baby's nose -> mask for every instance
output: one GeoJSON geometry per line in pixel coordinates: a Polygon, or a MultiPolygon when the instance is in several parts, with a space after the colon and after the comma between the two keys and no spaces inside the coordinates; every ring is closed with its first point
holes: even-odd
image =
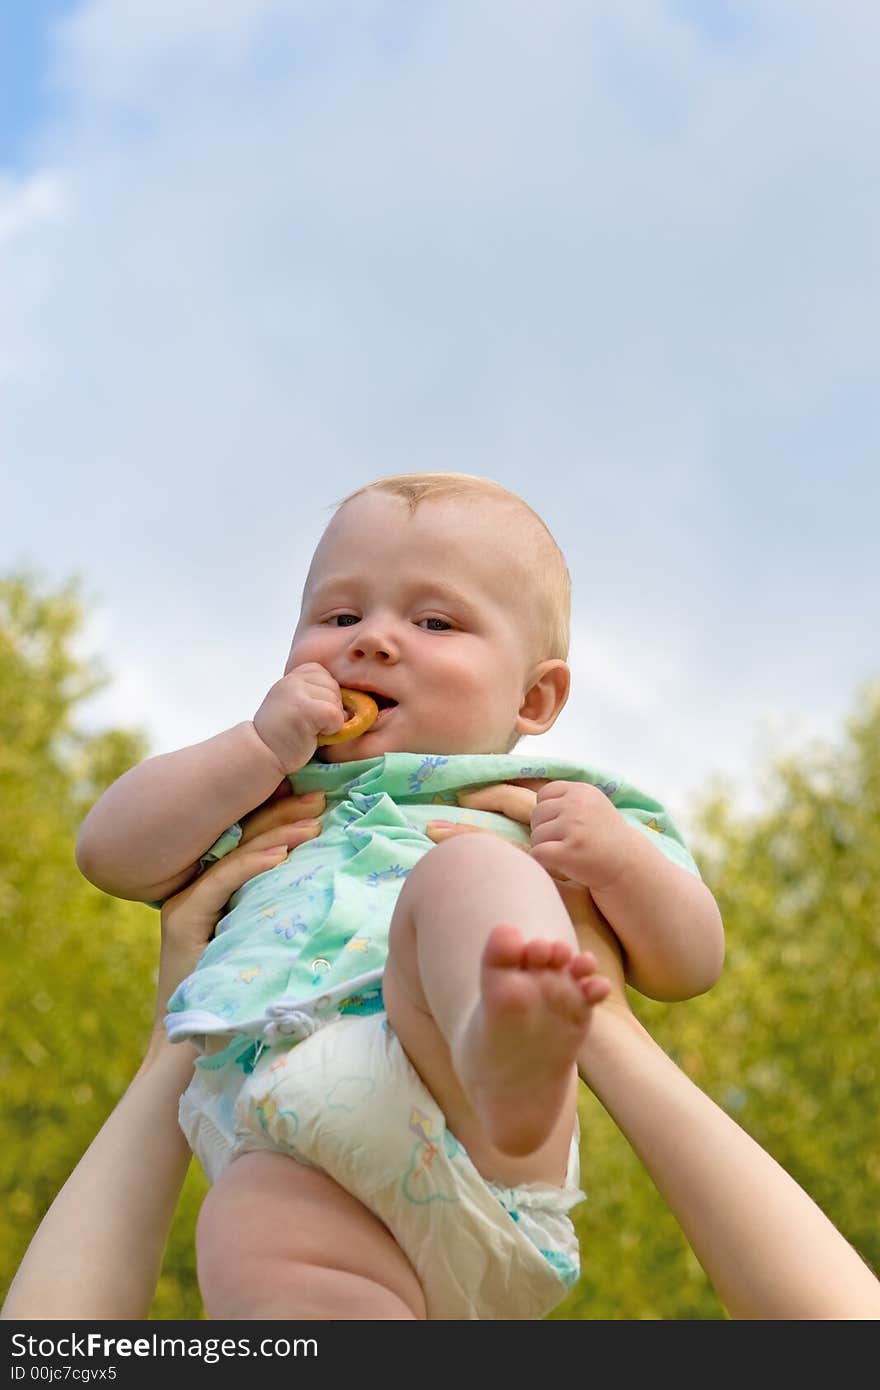
{"type": "Polygon", "coordinates": [[[387,662],[397,660],[399,655],[399,644],[388,625],[373,625],[359,624],[352,638],[349,651],[355,656],[380,658],[387,662]]]}

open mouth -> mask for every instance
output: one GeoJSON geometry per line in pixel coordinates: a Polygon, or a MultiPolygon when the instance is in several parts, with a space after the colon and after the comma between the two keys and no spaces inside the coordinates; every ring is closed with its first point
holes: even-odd
{"type": "Polygon", "coordinates": [[[398,702],[387,695],[362,687],[351,686],[347,688],[370,697],[376,704],[378,708],[378,714],[375,720],[364,731],[364,735],[384,719],[391,710],[397,708],[398,702]]]}
{"type": "Polygon", "coordinates": [[[376,728],[379,724],[383,723],[389,712],[397,707],[398,702],[388,697],[372,691],[366,691],[376,703],[379,710],[378,716],[371,727],[376,728]]]}

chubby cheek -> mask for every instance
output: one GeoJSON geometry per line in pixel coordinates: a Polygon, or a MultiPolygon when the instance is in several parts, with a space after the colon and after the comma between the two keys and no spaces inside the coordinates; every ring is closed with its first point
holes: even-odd
{"type": "Polygon", "coordinates": [[[310,632],[299,636],[295,635],[285,665],[285,674],[295,667],[310,662],[316,662],[326,666],[333,656],[333,641],[329,632],[310,632]]]}
{"type": "Polygon", "coordinates": [[[459,679],[437,684],[427,695],[424,711],[436,733],[445,732],[466,751],[492,751],[500,738],[506,737],[516,716],[516,709],[511,714],[500,691],[493,689],[488,682],[459,679]],[[482,744],[492,745],[483,749],[482,744]]]}

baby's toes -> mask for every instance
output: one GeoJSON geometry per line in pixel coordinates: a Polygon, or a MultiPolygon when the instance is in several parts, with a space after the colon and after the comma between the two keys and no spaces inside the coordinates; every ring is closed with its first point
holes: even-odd
{"type": "Polygon", "coordinates": [[[572,956],[568,968],[570,973],[576,978],[583,978],[595,973],[598,967],[596,957],[590,952],[578,952],[572,956]]]}
{"type": "Polygon", "coordinates": [[[541,980],[544,1003],[553,1013],[567,1021],[581,1022],[588,1006],[581,983],[564,970],[551,970],[544,973],[541,980]]]}
{"type": "Polygon", "coordinates": [[[609,995],[611,987],[610,982],[606,977],[598,975],[589,975],[580,978],[577,982],[583,998],[589,1007],[599,1003],[609,995]]]}
{"type": "Polygon", "coordinates": [[[525,968],[532,970],[542,970],[552,966],[553,948],[554,944],[551,940],[543,938],[535,938],[525,944],[522,963],[525,968]]]}
{"type": "Polygon", "coordinates": [[[485,965],[495,968],[514,968],[521,964],[523,956],[523,939],[519,929],[511,925],[502,924],[493,928],[488,937],[484,948],[483,961],[485,965]]]}
{"type": "Polygon", "coordinates": [[[526,968],[533,969],[539,969],[560,970],[565,967],[571,955],[571,948],[565,941],[542,938],[537,938],[527,943],[525,948],[523,963],[526,968]]]}
{"type": "Polygon", "coordinates": [[[561,970],[569,964],[572,957],[572,948],[568,943],[563,940],[556,940],[552,943],[553,949],[549,965],[553,968],[561,970]]]}

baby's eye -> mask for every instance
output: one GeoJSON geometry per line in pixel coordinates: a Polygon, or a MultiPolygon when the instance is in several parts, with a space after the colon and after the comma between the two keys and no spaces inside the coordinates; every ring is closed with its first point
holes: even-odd
{"type": "Polygon", "coordinates": [[[452,624],[446,620],[438,617],[429,617],[419,621],[419,625],[424,624],[436,624],[440,626],[429,626],[424,630],[433,631],[452,630],[452,624]]]}
{"type": "Polygon", "coordinates": [[[340,627],[352,625],[358,622],[359,618],[356,615],[348,613],[340,613],[342,614],[333,615],[329,620],[330,625],[336,625],[340,627]]]}

